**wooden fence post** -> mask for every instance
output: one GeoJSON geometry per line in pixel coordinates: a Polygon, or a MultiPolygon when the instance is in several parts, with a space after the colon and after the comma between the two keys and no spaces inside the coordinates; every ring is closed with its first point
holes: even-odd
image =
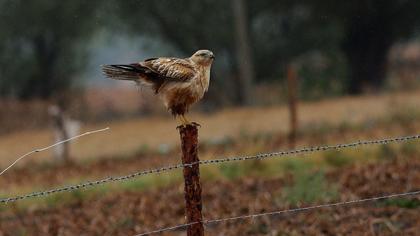
{"type": "Polygon", "coordinates": [[[197,125],[189,124],[190,125],[182,126],[178,127],[180,133],[182,152],[182,164],[197,163],[190,166],[184,167],[183,172],[185,185],[184,189],[185,193],[186,214],[187,222],[188,223],[200,222],[187,226],[187,236],[204,236],[204,230],[202,222],[202,208],[201,193],[202,191],[200,181],[200,174],[199,170],[198,157],[198,132],[197,125]]]}
{"type": "Polygon", "coordinates": [[[287,67],[287,79],[288,95],[289,113],[290,119],[289,142],[289,147],[291,148],[295,148],[296,143],[297,131],[298,127],[297,108],[297,99],[298,101],[297,94],[297,77],[295,68],[293,64],[289,64],[287,67]]]}

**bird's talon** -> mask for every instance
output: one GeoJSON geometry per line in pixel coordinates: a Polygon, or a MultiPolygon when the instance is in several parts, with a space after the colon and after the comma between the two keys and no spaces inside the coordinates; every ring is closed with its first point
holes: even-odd
{"type": "Polygon", "coordinates": [[[189,123],[184,123],[179,125],[178,127],[177,125],[177,130],[180,129],[188,127],[188,126],[201,127],[201,125],[195,122],[187,122],[189,123]]]}
{"type": "Polygon", "coordinates": [[[197,127],[201,127],[201,125],[200,124],[195,122],[192,122],[189,124],[197,127]]]}

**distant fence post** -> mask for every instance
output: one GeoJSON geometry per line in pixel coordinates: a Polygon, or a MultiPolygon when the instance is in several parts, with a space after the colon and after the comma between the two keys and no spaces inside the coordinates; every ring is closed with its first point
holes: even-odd
{"type": "MultiPolygon", "coordinates": [[[[51,105],[48,109],[49,115],[51,116],[52,120],[54,135],[55,142],[59,142],[59,141],[68,139],[69,137],[69,133],[66,125],[67,121],[66,117],[63,110],[60,106],[56,105],[51,105]]],[[[54,154],[55,158],[60,161],[65,162],[69,162],[70,160],[70,147],[69,143],[64,143],[60,146],[55,147],[54,154]]]]}
{"type": "Polygon", "coordinates": [[[204,230],[202,222],[202,208],[201,193],[202,191],[200,181],[200,174],[199,170],[198,157],[198,132],[197,125],[191,124],[187,125],[178,127],[180,133],[182,153],[182,164],[197,163],[190,166],[184,166],[183,172],[185,185],[184,189],[185,193],[186,214],[187,222],[188,223],[200,222],[187,226],[187,236],[204,236],[204,230]]]}
{"type": "Polygon", "coordinates": [[[297,99],[298,101],[297,94],[297,78],[295,66],[293,64],[289,64],[287,67],[287,74],[288,102],[289,106],[290,124],[289,137],[288,135],[289,141],[289,147],[291,148],[295,148],[296,143],[297,131],[298,127],[297,108],[297,99]]]}

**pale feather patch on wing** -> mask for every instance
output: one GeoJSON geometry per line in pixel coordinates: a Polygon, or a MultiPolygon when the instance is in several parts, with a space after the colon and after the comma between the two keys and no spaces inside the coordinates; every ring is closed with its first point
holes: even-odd
{"type": "Polygon", "coordinates": [[[185,59],[169,58],[159,58],[157,59],[151,60],[143,62],[142,65],[147,67],[159,74],[166,79],[170,81],[179,82],[185,82],[193,78],[197,75],[197,71],[193,64],[189,60],[185,59]]]}

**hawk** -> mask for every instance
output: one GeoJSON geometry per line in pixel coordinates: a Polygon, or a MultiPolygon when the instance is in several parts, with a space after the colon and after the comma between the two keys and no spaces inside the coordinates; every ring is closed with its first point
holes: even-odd
{"type": "Polygon", "coordinates": [[[208,50],[199,50],[190,57],[182,59],[180,58],[151,58],[137,63],[114,65],[104,65],[102,69],[104,74],[109,78],[119,80],[129,80],[134,81],[141,86],[145,86],[153,89],[155,93],[161,98],[164,104],[174,117],[179,117],[183,125],[191,124],[184,115],[188,112],[190,106],[200,100],[208,89],[210,80],[210,72],[212,63],[215,58],[214,54],[208,50]]]}

